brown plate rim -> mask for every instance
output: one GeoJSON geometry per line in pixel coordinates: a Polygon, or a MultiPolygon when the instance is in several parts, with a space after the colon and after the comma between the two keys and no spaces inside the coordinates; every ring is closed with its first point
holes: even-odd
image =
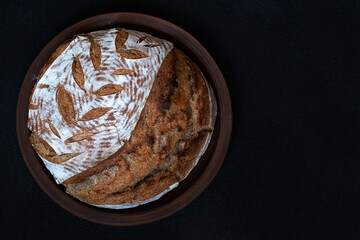
{"type": "Polygon", "coordinates": [[[220,169],[225,157],[230,143],[233,120],[232,113],[230,95],[224,78],[220,70],[213,59],[204,47],[191,35],[183,29],[170,22],[160,18],[140,13],[124,12],[115,12],[94,16],[76,23],[67,28],[52,39],[40,52],[36,57],[28,70],[26,74],[19,93],[16,115],[16,125],[18,142],[24,160],[32,176],[38,184],[51,199],[63,208],[75,215],[86,220],[101,224],[117,226],[126,226],[143,224],[153,222],[169,216],[181,210],[201,194],[215,177],[220,169]],[[188,49],[188,53],[195,58],[195,62],[200,65],[201,70],[206,70],[206,76],[214,90],[217,100],[218,108],[217,125],[219,132],[216,143],[212,145],[210,160],[208,162],[204,170],[197,177],[196,181],[172,200],[154,208],[148,208],[139,212],[135,211],[129,212],[118,210],[107,210],[96,208],[81,202],[71,197],[58,187],[41,166],[40,160],[33,155],[28,155],[30,142],[29,144],[27,125],[27,108],[29,95],[26,94],[26,89],[32,80],[35,84],[34,75],[35,69],[39,69],[44,62],[43,57],[53,52],[63,41],[59,41],[66,36],[70,36],[84,28],[91,29],[110,28],[108,27],[118,25],[122,27],[129,26],[137,26],[144,29],[151,29],[150,33],[159,32],[172,37],[175,41],[179,40],[184,47],[188,49]]]}

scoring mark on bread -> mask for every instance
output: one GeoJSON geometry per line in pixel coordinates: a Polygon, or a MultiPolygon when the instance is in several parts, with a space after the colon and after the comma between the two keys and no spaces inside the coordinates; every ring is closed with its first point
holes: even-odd
{"type": "Polygon", "coordinates": [[[92,120],[98,118],[102,116],[112,109],[111,107],[99,107],[91,110],[84,114],[79,120],[80,121],[87,121],[92,120]]]}
{"type": "Polygon", "coordinates": [[[77,156],[82,153],[66,153],[64,154],[52,156],[46,159],[49,161],[56,164],[60,164],[69,160],[77,156]]]}
{"type": "Polygon", "coordinates": [[[138,43],[140,43],[144,41],[147,37],[148,36],[143,36],[139,38],[137,42],[138,43]]]}
{"type": "Polygon", "coordinates": [[[126,50],[122,49],[117,50],[117,51],[121,56],[122,57],[128,59],[139,59],[149,57],[149,55],[145,52],[135,49],[130,49],[126,50]]]}
{"type": "Polygon", "coordinates": [[[57,137],[61,139],[61,137],[59,133],[52,123],[51,124],[50,120],[46,120],[46,121],[48,124],[51,130],[57,137]]]}
{"type": "Polygon", "coordinates": [[[84,76],[83,71],[79,58],[74,56],[72,66],[72,73],[75,81],[80,88],[86,92],[86,90],[84,88],[84,76]]]}
{"type": "Polygon", "coordinates": [[[154,47],[158,47],[160,45],[158,44],[147,44],[143,46],[147,47],[152,48],[154,47]]]}
{"type": "Polygon", "coordinates": [[[112,84],[109,84],[105,85],[100,88],[95,92],[93,93],[100,96],[104,96],[114,94],[119,92],[124,88],[120,85],[112,84]]]}
{"type": "Polygon", "coordinates": [[[66,122],[71,124],[75,124],[76,123],[75,118],[75,112],[71,95],[67,92],[63,86],[59,86],[58,88],[57,95],[57,102],[59,111],[61,115],[66,122]]]}
{"type": "Polygon", "coordinates": [[[30,109],[34,110],[38,108],[38,105],[33,104],[29,104],[29,109],[30,109]]]}
{"type": "Polygon", "coordinates": [[[117,29],[118,33],[115,39],[115,43],[116,51],[118,51],[123,48],[124,48],[125,42],[127,41],[128,37],[129,34],[126,32],[120,29],[117,29]]]}
{"type": "Polygon", "coordinates": [[[116,69],[115,71],[110,74],[113,75],[125,75],[129,74],[134,73],[134,71],[130,69],[116,69]]]}
{"type": "Polygon", "coordinates": [[[38,84],[37,88],[38,87],[40,89],[48,88],[51,86],[47,84],[38,84]]]}
{"type": "Polygon", "coordinates": [[[85,131],[83,132],[82,132],[71,137],[65,140],[65,144],[66,143],[78,142],[89,138],[96,134],[96,133],[85,131]]]}
{"type": "Polygon", "coordinates": [[[100,68],[101,60],[101,47],[99,43],[95,40],[93,36],[89,35],[87,35],[89,42],[91,43],[90,48],[90,57],[94,67],[97,72],[100,68]]]}

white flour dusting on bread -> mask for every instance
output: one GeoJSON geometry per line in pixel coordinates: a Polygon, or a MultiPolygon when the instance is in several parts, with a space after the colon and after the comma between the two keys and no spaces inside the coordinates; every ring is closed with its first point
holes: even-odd
{"type": "Polygon", "coordinates": [[[28,127],[36,136],[40,142],[36,147],[40,148],[49,147],[43,154],[39,154],[46,166],[54,177],[57,183],[61,183],[67,179],[95,165],[117,151],[130,136],[137,122],[150,91],[158,70],[167,53],[173,48],[173,44],[147,34],[131,30],[111,29],[104,31],[93,32],[87,35],[80,35],[73,39],[67,47],[47,69],[35,86],[30,102],[28,127]],[[127,35],[125,41],[121,42],[124,33],[127,35]],[[61,103],[61,99],[70,100],[65,103],[61,103]],[[58,163],[58,159],[66,161],[58,163]],[[64,118],[64,114],[71,115],[64,118]],[[61,106],[66,109],[61,111],[61,106]],[[92,54],[91,49],[95,49],[92,54]],[[100,50],[100,54],[95,52],[100,50]]]}

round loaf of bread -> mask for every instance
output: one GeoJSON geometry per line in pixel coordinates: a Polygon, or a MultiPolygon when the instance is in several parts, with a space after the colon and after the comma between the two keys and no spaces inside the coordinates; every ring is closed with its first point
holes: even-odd
{"type": "Polygon", "coordinates": [[[207,148],[213,131],[216,114],[216,103],[213,91],[196,65],[186,56],[169,42],[138,31],[122,29],[109,29],[75,36],[57,49],[40,71],[37,82],[30,97],[28,120],[28,126],[31,131],[30,140],[32,145],[57,183],[65,186],[68,193],[82,201],[95,206],[116,209],[134,207],[157,199],[173,188],[189,174],[207,148]]]}

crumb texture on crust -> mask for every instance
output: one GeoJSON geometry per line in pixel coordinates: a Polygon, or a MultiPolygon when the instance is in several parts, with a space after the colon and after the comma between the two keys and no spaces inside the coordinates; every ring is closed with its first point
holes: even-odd
{"type": "Polygon", "coordinates": [[[30,97],[28,120],[28,126],[31,131],[31,143],[44,163],[55,179],[57,183],[61,183],[70,178],[84,171],[93,167],[116,152],[129,140],[144,107],[157,73],[164,59],[173,48],[173,44],[147,34],[135,31],[122,29],[109,29],[76,36],[59,47],[40,71],[39,78],[30,97]]]}
{"type": "Polygon", "coordinates": [[[204,152],[209,142],[214,126],[216,111],[216,104],[212,91],[197,66],[179,50],[173,49],[165,58],[159,70],[149,96],[135,128],[132,133],[131,138],[111,157],[95,166],[71,178],[64,182],[67,192],[84,202],[98,206],[109,208],[123,208],[134,207],[157,199],[165,193],[173,188],[186,177],[204,152]]]}

